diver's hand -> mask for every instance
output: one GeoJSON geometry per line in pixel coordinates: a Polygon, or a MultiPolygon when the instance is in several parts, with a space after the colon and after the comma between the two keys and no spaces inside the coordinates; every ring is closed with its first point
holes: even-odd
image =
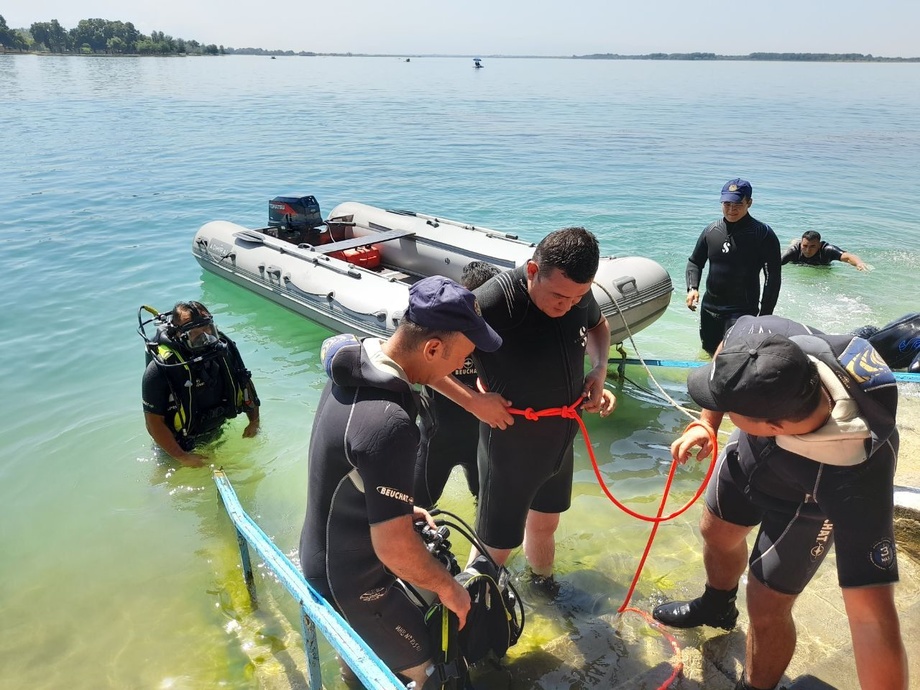
{"type": "Polygon", "coordinates": [[[693,425],[686,430],[681,437],[672,443],[671,448],[672,459],[683,465],[687,460],[693,447],[698,445],[700,449],[696,456],[697,461],[701,461],[712,454],[713,449],[710,438],[715,433],[703,426],[693,425]]]}
{"type": "Polygon", "coordinates": [[[686,298],[686,304],[688,308],[692,311],[696,311],[699,301],[699,291],[696,289],[689,289],[686,298]]]}
{"type": "Polygon", "coordinates": [[[513,417],[507,409],[513,404],[497,393],[480,393],[475,395],[470,411],[481,421],[493,428],[503,430],[514,423],[513,417]]]}
{"type": "Polygon", "coordinates": [[[243,438],[251,438],[257,435],[260,428],[260,421],[257,417],[257,419],[251,420],[244,429],[242,434],[243,438]]]}
{"type": "Polygon", "coordinates": [[[607,365],[605,363],[592,369],[586,376],[582,394],[584,398],[581,408],[586,412],[598,412],[602,418],[612,413],[616,406],[616,398],[612,392],[605,388],[607,365]]]}
{"type": "Polygon", "coordinates": [[[602,391],[599,404],[595,405],[592,399],[582,405],[583,409],[588,412],[598,412],[601,417],[607,417],[615,410],[617,403],[617,398],[611,391],[605,388],[602,391]]]}
{"type": "Polygon", "coordinates": [[[459,629],[463,628],[466,622],[467,615],[470,609],[471,603],[469,592],[452,577],[447,586],[438,591],[437,593],[442,603],[451,611],[458,616],[459,624],[459,629]]]}
{"type": "Polygon", "coordinates": [[[195,468],[203,467],[208,461],[208,457],[198,453],[189,452],[176,457],[176,460],[185,466],[195,468]]]}
{"type": "Polygon", "coordinates": [[[434,519],[427,510],[417,505],[413,507],[413,524],[421,521],[425,522],[431,529],[437,530],[438,527],[434,519]]]}

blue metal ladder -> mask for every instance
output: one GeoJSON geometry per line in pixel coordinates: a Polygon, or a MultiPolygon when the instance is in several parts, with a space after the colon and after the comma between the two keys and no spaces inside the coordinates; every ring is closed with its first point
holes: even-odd
{"type": "Polygon", "coordinates": [[[368,690],[405,690],[405,686],[386,666],[349,625],[304,578],[302,574],[257,525],[241,506],[237,496],[224,472],[218,468],[213,475],[222,503],[236,530],[245,582],[253,605],[258,605],[249,549],[250,544],[288,591],[298,601],[301,611],[301,623],[307,662],[307,680],[311,690],[321,690],[322,682],[316,633],[316,627],[355,673],[368,690]]]}

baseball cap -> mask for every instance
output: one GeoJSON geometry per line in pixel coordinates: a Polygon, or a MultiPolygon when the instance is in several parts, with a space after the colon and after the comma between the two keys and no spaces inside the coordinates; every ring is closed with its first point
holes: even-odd
{"type": "Polygon", "coordinates": [[[752,198],[752,186],[748,181],[738,178],[736,178],[729,181],[723,186],[721,194],[721,202],[739,202],[746,198],[752,198]]]}
{"type": "Polygon", "coordinates": [[[688,392],[695,402],[705,409],[721,412],[731,412],[758,419],[785,419],[794,417],[809,401],[820,383],[817,372],[802,349],[787,337],[775,333],[759,332],[726,338],[722,349],[708,365],[694,370],[687,377],[688,392]]]}
{"type": "Polygon", "coordinates": [[[493,352],[501,346],[503,340],[483,319],[479,305],[473,293],[452,280],[442,276],[431,276],[418,281],[409,288],[409,303],[405,315],[408,320],[420,326],[435,330],[462,332],[479,349],[486,352],[493,352]]]}

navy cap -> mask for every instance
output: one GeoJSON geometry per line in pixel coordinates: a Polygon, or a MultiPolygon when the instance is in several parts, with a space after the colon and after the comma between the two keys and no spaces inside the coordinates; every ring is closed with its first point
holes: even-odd
{"type": "Polygon", "coordinates": [[[409,304],[404,315],[408,320],[420,326],[434,330],[462,333],[473,342],[477,349],[487,352],[493,352],[501,346],[503,340],[483,319],[479,305],[472,292],[450,279],[442,276],[431,276],[418,281],[409,288],[409,304]]]}
{"type": "Polygon", "coordinates": [[[740,202],[745,198],[752,198],[752,185],[748,181],[738,178],[736,178],[729,181],[723,186],[721,194],[721,202],[740,202]]]}
{"type": "Polygon", "coordinates": [[[790,339],[776,333],[761,332],[727,337],[722,349],[708,365],[693,370],[687,377],[688,392],[695,402],[705,409],[721,412],[731,412],[753,418],[776,420],[794,418],[809,401],[820,381],[817,371],[801,348],[790,339]]]}

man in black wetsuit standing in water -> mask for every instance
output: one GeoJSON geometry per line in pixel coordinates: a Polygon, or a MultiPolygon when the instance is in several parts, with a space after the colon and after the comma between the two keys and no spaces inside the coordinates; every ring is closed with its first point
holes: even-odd
{"type": "Polygon", "coordinates": [[[753,218],[748,212],[752,202],[752,187],[748,181],[736,178],[726,183],[722,189],[721,199],[723,218],[710,224],[700,236],[688,261],[686,271],[687,291],[686,304],[692,312],[700,305],[700,336],[703,349],[712,357],[727,330],[742,315],[760,316],[772,314],[778,298],[781,282],[781,256],[778,238],[769,226],[753,218]],[[705,292],[700,303],[699,289],[702,271],[708,260],[710,265],[705,292]],[[764,277],[762,293],[759,276],[762,270],[764,277]]]}
{"type": "Polygon", "coordinates": [[[480,419],[479,450],[480,490],[475,531],[498,564],[505,564],[512,550],[523,544],[523,552],[531,568],[531,582],[545,593],[553,596],[557,587],[553,577],[556,532],[561,514],[570,508],[574,466],[573,442],[580,426],[572,417],[556,416],[514,420],[505,406],[536,412],[581,403],[575,414],[590,412],[606,417],[615,409],[616,399],[604,386],[610,345],[609,326],[590,289],[599,264],[599,245],[594,235],[582,227],[571,227],[549,233],[536,247],[533,257],[524,265],[496,276],[475,291],[484,319],[502,338],[502,347],[490,352],[478,347],[473,356],[480,378],[490,393],[482,394],[459,384],[452,376],[433,386],[480,419]],[[585,374],[585,357],[590,361],[590,370],[585,374]]]}

